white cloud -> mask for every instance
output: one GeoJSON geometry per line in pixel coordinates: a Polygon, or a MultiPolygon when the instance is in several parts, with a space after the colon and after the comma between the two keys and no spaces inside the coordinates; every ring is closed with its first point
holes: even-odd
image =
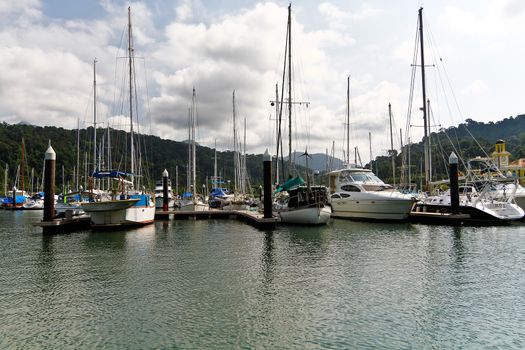
{"type": "MultiPolygon", "coordinates": [[[[168,5],[175,18],[160,23],[156,17],[162,8],[152,11],[150,2],[146,0],[131,4],[136,54],[145,59],[137,61],[138,76],[144,78],[144,63],[148,68],[148,84],[153,134],[178,140],[186,139],[187,109],[190,103],[192,86],[196,86],[199,112],[199,142],[211,146],[216,137],[220,147],[231,147],[231,92],[236,89],[239,121],[246,117],[248,126],[248,151],[261,152],[274,143],[274,121],[268,120],[275,113],[268,101],[275,98],[275,83],[281,81],[285,41],[287,8],[285,4],[251,2],[242,9],[208,10],[214,6],[196,1],[184,0],[168,5]]],[[[308,144],[311,152],[322,152],[335,140],[341,150],[346,91],[346,75],[352,74],[353,133],[352,140],[362,150],[368,150],[368,131],[379,140],[384,140],[388,101],[393,103],[398,128],[404,127],[417,8],[386,2],[377,8],[366,2],[351,4],[334,0],[293,12],[294,99],[311,101],[309,110],[297,110],[294,144],[301,150],[308,144]],[[405,16],[413,10],[414,17],[405,16]]],[[[77,116],[89,121],[93,57],[98,58],[97,75],[100,117],[120,123],[126,121],[122,107],[113,105],[115,86],[121,86],[123,60],[115,59],[125,54],[125,35],[128,5],[120,1],[103,0],[104,16],[95,20],[47,18],[43,4],[35,0],[25,0],[10,4],[0,0],[0,37],[3,72],[0,76],[0,120],[15,122],[22,120],[37,124],[58,125],[75,128],[77,116]]],[[[460,95],[469,103],[465,109],[476,119],[476,113],[492,120],[510,115],[510,106],[520,114],[518,91],[524,71],[518,63],[523,51],[516,43],[523,30],[523,7],[516,1],[484,0],[476,8],[448,0],[434,12],[426,11],[434,38],[447,45],[440,47],[440,53],[455,69],[449,67],[452,79],[465,88],[460,95]],[[475,99],[490,92],[493,99],[485,99],[482,107],[475,99]],[[508,84],[509,93],[493,88],[508,84]],[[512,73],[494,73],[514,66],[512,73]]],[[[433,63],[432,50],[427,49],[428,61],[433,63]]],[[[389,145],[378,142],[377,149],[386,149],[389,145]]],[[[139,96],[147,94],[144,82],[139,96]]]]}

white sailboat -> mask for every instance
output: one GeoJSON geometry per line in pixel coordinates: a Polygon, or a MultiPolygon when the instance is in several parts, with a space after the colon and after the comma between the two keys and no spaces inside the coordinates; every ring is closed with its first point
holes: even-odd
{"type": "Polygon", "coordinates": [[[191,108],[189,109],[188,118],[188,160],[187,183],[187,191],[183,194],[182,198],[175,201],[175,209],[181,211],[203,211],[208,210],[208,206],[200,195],[197,194],[196,181],[196,149],[195,126],[197,115],[196,93],[193,87],[191,108]]]}
{"type": "MultiPolygon", "coordinates": [[[[452,199],[450,190],[436,194],[423,193],[414,206],[410,216],[413,221],[434,223],[445,222],[450,218],[450,222],[454,221],[454,214],[458,214],[462,216],[461,222],[472,222],[478,224],[495,224],[504,223],[514,220],[520,219],[525,215],[524,210],[514,203],[507,201],[498,201],[494,198],[490,196],[490,183],[486,182],[483,184],[483,188],[480,193],[471,185],[460,186],[458,213],[454,213],[452,205],[452,199]]],[[[424,188],[428,190],[430,183],[430,122],[428,114],[426,94],[424,53],[422,8],[420,8],[418,15],[420,54],[420,62],[422,82],[423,113],[424,125],[424,139],[423,137],[425,166],[424,177],[424,188]]],[[[448,161],[458,163],[458,158],[453,152],[448,161]]]]}
{"type": "Polygon", "coordinates": [[[133,67],[134,53],[132,37],[131,14],[130,6],[128,9],[128,53],[129,75],[129,102],[130,124],[130,173],[118,171],[93,172],[93,178],[109,178],[117,180],[122,186],[120,195],[113,194],[112,200],[103,200],[82,204],[81,208],[91,216],[91,221],[94,227],[118,227],[128,225],[140,225],[149,224],[154,222],[155,206],[150,195],[140,191],[134,188],[135,168],[135,147],[133,125],[134,95],[133,90],[134,90],[133,67]]]}
{"type": "MultiPolygon", "coordinates": [[[[281,222],[292,224],[315,225],[325,224],[330,220],[331,210],[326,204],[326,188],[318,186],[310,186],[308,175],[307,178],[306,187],[301,177],[291,178],[292,130],[292,74],[291,51],[291,3],[288,8],[287,33],[287,58],[285,57],[285,68],[288,62],[288,67],[287,72],[283,72],[283,82],[285,73],[288,73],[288,102],[287,100],[289,123],[289,165],[288,172],[290,179],[280,187],[280,195],[277,195],[274,204],[274,212],[279,215],[281,222]]],[[[307,175],[309,171],[308,166],[308,159],[309,155],[305,151],[307,175]]],[[[279,112],[281,118],[283,101],[275,101],[280,105],[279,112]]]]}

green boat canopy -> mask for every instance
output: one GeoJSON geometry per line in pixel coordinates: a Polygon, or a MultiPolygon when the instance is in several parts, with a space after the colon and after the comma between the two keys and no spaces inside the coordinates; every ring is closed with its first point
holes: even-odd
{"type": "Polygon", "coordinates": [[[305,183],[305,182],[302,177],[298,176],[299,177],[291,178],[281,185],[275,190],[275,194],[283,191],[288,191],[305,183]]]}

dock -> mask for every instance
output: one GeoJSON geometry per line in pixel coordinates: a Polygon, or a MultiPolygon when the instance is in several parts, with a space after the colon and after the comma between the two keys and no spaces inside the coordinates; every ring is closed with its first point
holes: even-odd
{"type": "MultiPolygon", "coordinates": [[[[279,217],[265,218],[263,214],[258,212],[252,211],[230,210],[232,211],[220,210],[194,211],[185,211],[170,210],[166,211],[157,211],[155,214],[155,220],[203,220],[214,219],[237,220],[248,224],[262,230],[270,230],[275,228],[280,221],[279,217]]],[[[75,216],[68,215],[64,218],[58,218],[48,221],[40,221],[31,223],[33,226],[42,227],[44,234],[66,233],[77,230],[91,229],[91,221],[89,215],[85,215],[75,216]]]]}
{"type": "Polygon", "coordinates": [[[44,234],[59,233],[65,233],[77,230],[88,229],[91,227],[91,218],[87,215],[80,215],[78,216],[69,216],[65,218],[57,218],[50,221],[41,221],[32,223],[33,226],[42,227],[44,234]]]}
{"type": "Polygon", "coordinates": [[[263,214],[256,211],[236,210],[229,210],[211,209],[213,210],[199,211],[181,211],[177,210],[159,211],[155,212],[155,219],[166,220],[171,218],[174,220],[188,220],[225,219],[232,219],[244,222],[260,229],[274,229],[276,225],[281,220],[277,217],[265,218],[263,214]]]}

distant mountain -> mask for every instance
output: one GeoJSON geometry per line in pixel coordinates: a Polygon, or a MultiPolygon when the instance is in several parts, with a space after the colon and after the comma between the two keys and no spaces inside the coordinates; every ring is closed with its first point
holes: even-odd
{"type": "MultiPolygon", "coordinates": [[[[319,153],[312,153],[314,154],[309,154],[308,165],[311,170],[318,170],[322,172],[327,169],[327,163],[329,168],[334,169],[340,169],[343,165],[343,161],[337,158],[329,156],[325,154],[319,153]]],[[[306,156],[303,156],[304,152],[292,152],[292,158],[295,162],[295,164],[302,167],[306,167],[306,156]]],[[[289,159],[285,156],[285,160],[289,159]]]]}

